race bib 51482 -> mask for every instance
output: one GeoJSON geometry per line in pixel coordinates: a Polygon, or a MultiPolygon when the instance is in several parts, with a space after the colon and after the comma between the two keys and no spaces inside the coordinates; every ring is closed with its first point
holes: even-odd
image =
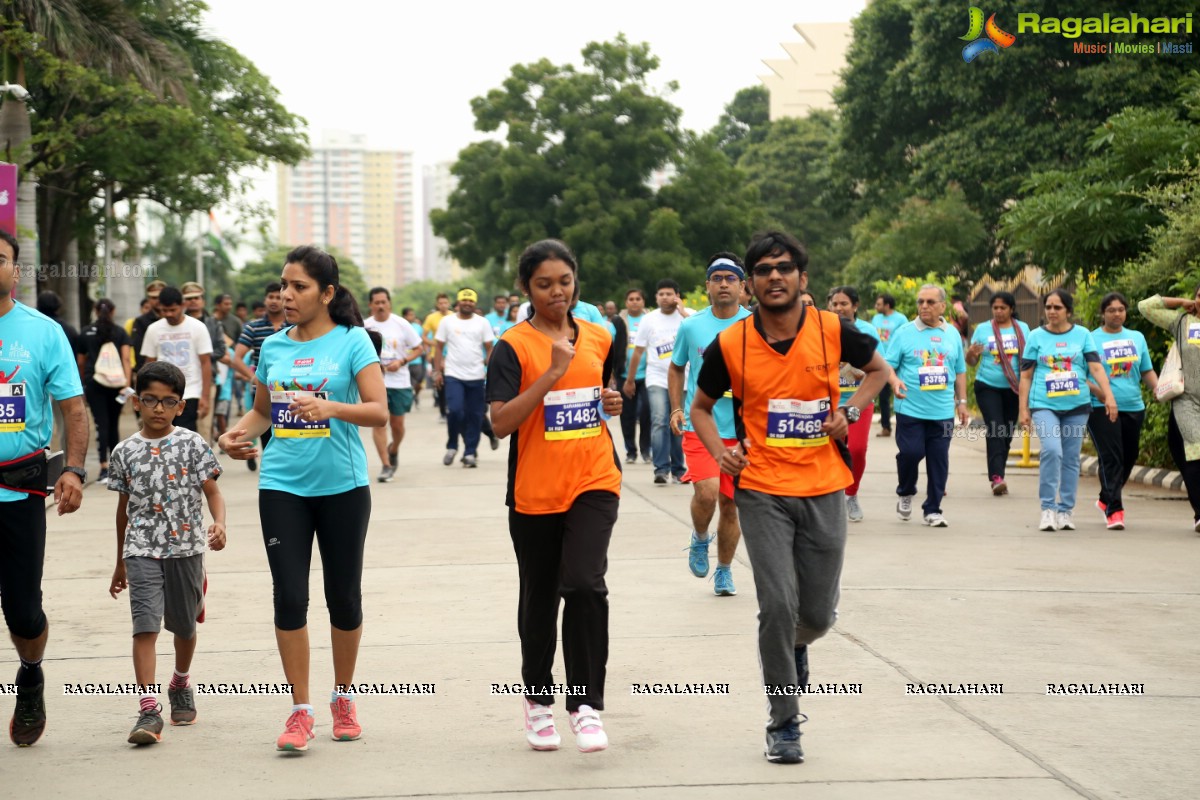
{"type": "Polygon", "coordinates": [[[547,392],[544,402],[545,439],[551,441],[588,438],[599,436],[601,432],[601,423],[598,404],[601,396],[601,390],[599,386],[547,392]]]}

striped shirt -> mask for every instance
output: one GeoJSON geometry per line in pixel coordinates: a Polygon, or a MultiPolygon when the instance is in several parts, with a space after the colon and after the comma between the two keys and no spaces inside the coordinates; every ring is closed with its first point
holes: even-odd
{"type": "MultiPolygon", "coordinates": [[[[257,367],[260,352],[263,341],[278,331],[268,317],[259,318],[246,323],[238,340],[238,344],[243,344],[250,348],[252,354],[251,367],[257,367]]],[[[283,328],[282,323],[279,330],[283,328]]]]}

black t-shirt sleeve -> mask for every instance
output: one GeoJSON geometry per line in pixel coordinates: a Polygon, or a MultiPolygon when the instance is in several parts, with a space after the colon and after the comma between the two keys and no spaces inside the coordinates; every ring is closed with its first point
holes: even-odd
{"type": "Polygon", "coordinates": [[[509,402],[519,395],[522,377],[522,366],[515,351],[507,341],[501,339],[493,348],[491,358],[488,363],[486,393],[488,402],[509,402]]]}
{"type": "MultiPolygon", "coordinates": [[[[612,320],[616,333],[613,343],[614,347],[612,352],[624,354],[627,350],[628,340],[628,331],[624,320],[618,315],[612,320]]],[[[613,367],[617,370],[617,378],[624,379],[625,358],[617,359],[613,358],[613,367]]]]}
{"type": "Polygon", "coordinates": [[[616,342],[612,339],[604,363],[602,373],[602,388],[607,388],[610,384],[613,378],[616,361],[615,355],[618,351],[616,347],[616,342]]]}
{"type": "Polygon", "coordinates": [[[697,388],[705,393],[710,399],[717,400],[721,398],[725,392],[732,388],[730,374],[724,359],[722,350],[717,338],[706,348],[697,381],[697,388]]]}
{"type": "Polygon", "coordinates": [[[856,368],[861,368],[871,361],[877,347],[877,342],[875,338],[858,330],[853,322],[842,318],[841,323],[841,360],[856,368]]]}

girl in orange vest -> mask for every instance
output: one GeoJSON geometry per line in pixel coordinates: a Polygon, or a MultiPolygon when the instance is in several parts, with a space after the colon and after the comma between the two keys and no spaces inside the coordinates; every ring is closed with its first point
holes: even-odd
{"type": "Polygon", "coordinates": [[[503,332],[489,363],[487,391],[495,434],[502,439],[511,433],[507,499],[510,532],[518,564],[520,584],[518,627],[522,650],[522,701],[527,741],[534,750],[556,750],[560,743],[551,708],[556,693],[565,694],[571,727],[581,752],[605,750],[608,741],[598,713],[604,706],[604,686],[608,647],[607,550],[617,516],[621,481],[620,463],[605,420],[621,413],[621,394],[608,388],[614,369],[613,339],[603,327],[575,318],[569,310],[578,298],[577,262],[566,244],[548,239],[528,246],[518,261],[519,284],[530,300],[530,317],[503,332]],[[551,674],[557,637],[557,619],[560,596],[564,605],[562,631],[566,684],[557,691],[551,674]]]}

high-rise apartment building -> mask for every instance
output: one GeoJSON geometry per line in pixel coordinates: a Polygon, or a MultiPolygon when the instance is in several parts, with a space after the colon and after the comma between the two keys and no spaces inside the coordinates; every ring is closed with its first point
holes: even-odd
{"type": "Polygon", "coordinates": [[[349,256],[359,266],[368,285],[399,286],[418,278],[415,260],[413,157],[411,152],[368,149],[364,135],[333,132],[324,134],[320,146],[313,148],[312,157],[293,167],[280,164],[278,174],[278,227],[280,243],[289,246],[311,243],[335,248],[349,256]]]}
{"type": "Polygon", "coordinates": [[[447,208],[450,195],[457,186],[457,179],[450,173],[453,162],[445,161],[432,166],[426,166],[423,171],[424,225],[424,277],[440,282],[460,279],[465,271],[458,262],[449,255],[447,240],[434,235],[429,217],[431,210],[447,208]]]}

